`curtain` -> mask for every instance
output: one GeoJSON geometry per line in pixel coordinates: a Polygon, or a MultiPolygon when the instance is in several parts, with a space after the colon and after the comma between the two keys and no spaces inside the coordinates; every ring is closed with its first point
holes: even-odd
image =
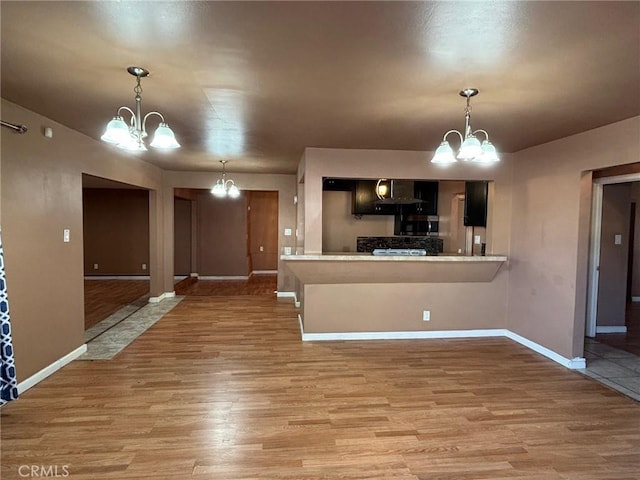
{"type": "Polygon", "coordinates": [[[14,360],[9,311],[9,307],[4,264],[1,234],[0,229],[0,361],[0,406],[4,405],[6,402],[17,399],[18,393],[15,364],[14,360]]]}

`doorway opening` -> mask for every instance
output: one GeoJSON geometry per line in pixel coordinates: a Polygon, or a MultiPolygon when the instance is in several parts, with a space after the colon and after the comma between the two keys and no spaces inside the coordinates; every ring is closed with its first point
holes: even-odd
{"type": "Polygon", "coordinates": [[[85,341],[90,341],[126,318],[146,304],[149,296],[149,190],[94,176],[83,174],[83,241],[84,263],[85,341]]]}
{"type": "Polygon", "coordinates": [[[216,198],[206,189],[184,189],[176,188],[174,192],[174,254],[175,290],[177,295],[204,296],[248,295],[273,295],[277,289],[278,249],[278,191],[242,191],[238,198],[216,198]]]}

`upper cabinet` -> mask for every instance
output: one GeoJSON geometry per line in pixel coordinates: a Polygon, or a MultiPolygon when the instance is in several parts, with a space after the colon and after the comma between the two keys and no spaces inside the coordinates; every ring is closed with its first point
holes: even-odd
{"type": "Polygon", "coordinates": [[[327,178],[323,179],[323,191],[347,191],[352,192],[352,215],[407,215],[412,214],[433,216],[438,214],[438,181],[410,180],[397,179],[380,181],[378,180],[327,178]],[[376,192],[377,187],[380,191],[376,192]]]}
{"type": "Polygon", "coordinates": [[[464,221],[464,226],[481,227],[486,227],[487,221],[488,191],[488,181],[467,181],[465,184],[464,221]]]}
{"type": "Polygon", "coordinates": [[[351,179],[339,178],[323,178],[323,191],[353,191],[355,188],[355,180],[351,179]]]}
{"type": "Polygon", "coordinates": [[[393,204],[386,204],[382,202],[376,193],[376,188],[377,180],[356,180],[353,196],[352,207],[352,214],[357,215],[395,215],[397,212],[397,205],[393,204]]]}
{"type": "Polygon", "coordinates": [[[420,202],[407,204],[402,206],[402,212],[406,214],[433,215],[432,216],[438,215],[438,181],[414,181],[414,198],[420,202]]]}

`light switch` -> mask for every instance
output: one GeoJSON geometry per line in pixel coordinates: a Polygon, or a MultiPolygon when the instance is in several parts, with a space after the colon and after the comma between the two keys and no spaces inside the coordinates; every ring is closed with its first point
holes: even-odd
{"type": "Polygon", "coordinates": [[[284,254],[287,255],[291,255],[292,249],[291,247],[284,247],[284,254]]]}
{"type": "Polygon", "coordinates": [[[615,234],[614,239],[614,244],[617,245],[621,245],[622,243],[622,235],[620,234],[615,234]]]}
{"type": "Polygon", "coordinates": [[[285,228],[284,231],[284,235],[287,236],[291,236],[292,234],[292,229],[288,228],[285,228]]]}
{"type": "Polygon", "coordinates": [[[70,230],[68,229],[63,229],[63,242],[65,243],[69,243],[70,241],[70,230]]]}
{"type": "Polygon", "coordinates": [[[264,252],[264,246],[260,245],[262,246],[259,246],[259,250],[260,252],[264,252]]]}

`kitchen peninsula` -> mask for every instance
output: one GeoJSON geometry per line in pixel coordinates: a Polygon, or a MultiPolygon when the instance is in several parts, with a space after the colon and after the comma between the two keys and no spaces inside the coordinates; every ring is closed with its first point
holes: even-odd
{"type": "MultiPolygon", "coordinates": [[[[446,169],[430,164],[428,155],[421,152],[328,149],[307,148],[301,161],[298,173],[298,233],[294,251],[299,255],[282,255],[281,264],[298,279],[295,294],[301,304],[300,317],[304,340],[359,338],[421,338],[451,336],[499,335],[507,326],[507,293],[509,289],[509,264],[505,253],[509,251],[509,236],[506,228],[510,214],[507,184],[509,168],[479,169],[471,165],[462,164],[446,169]],[[427,219],[427,229],[413,223],[414,228],[397,228],[399,219],[409,219],[408,206],[396,204],[388,206],[396,213],[354,211],[354,191],[349,189],[349,182],[339,183],[339,179],[377,179],[406,179],[414,182],[414,200],[423,200],[420,221],[427,219]],[[486,181],[488,186],[486,227],[462,225],[466,184],[471,181],[486,181]],[[426,249],[427,256],[375,256],[370,252],[377,248],[426,249]],[[446,252],[468,251],[469,239],[473,247],[470,253],[480,254],[484,243],[486,256],[450,254],[446,252]],[[382,244],[377,241],[385,238],[399,243],[382,244]],[[329,189],[324,179],[337,179],[329,189]],[[427,241],[423,246],[413,241],[427,241]],[[432,197],[421,193],[431,191],[432,197]]],[[[373,200],[374,206],[386,203],[373,200]]],[[[356,201],[367,199],[358,197],[356,184],[356,201]]]]}
{"type": "Polygon", "coordinates": [[[282,255],[281,259],[289,270],[297,277],[301,285],[301,299],[302,311],[300,317],[303,335],[324,334],[331,338],[361,338],[357,335],[364,333],[372,338],[415,338],[427,331],[436,332],[504,328],[502,312],[504,308],[501,291],[506,288],[506,274],[499,271],[508,258],[500,255],[480,256],[431,255],[423,256],[375,256],[369,253],[325,254],[282,255]],[[475,314],[476,308],[493,314],[480,316],[475,314]]]}

